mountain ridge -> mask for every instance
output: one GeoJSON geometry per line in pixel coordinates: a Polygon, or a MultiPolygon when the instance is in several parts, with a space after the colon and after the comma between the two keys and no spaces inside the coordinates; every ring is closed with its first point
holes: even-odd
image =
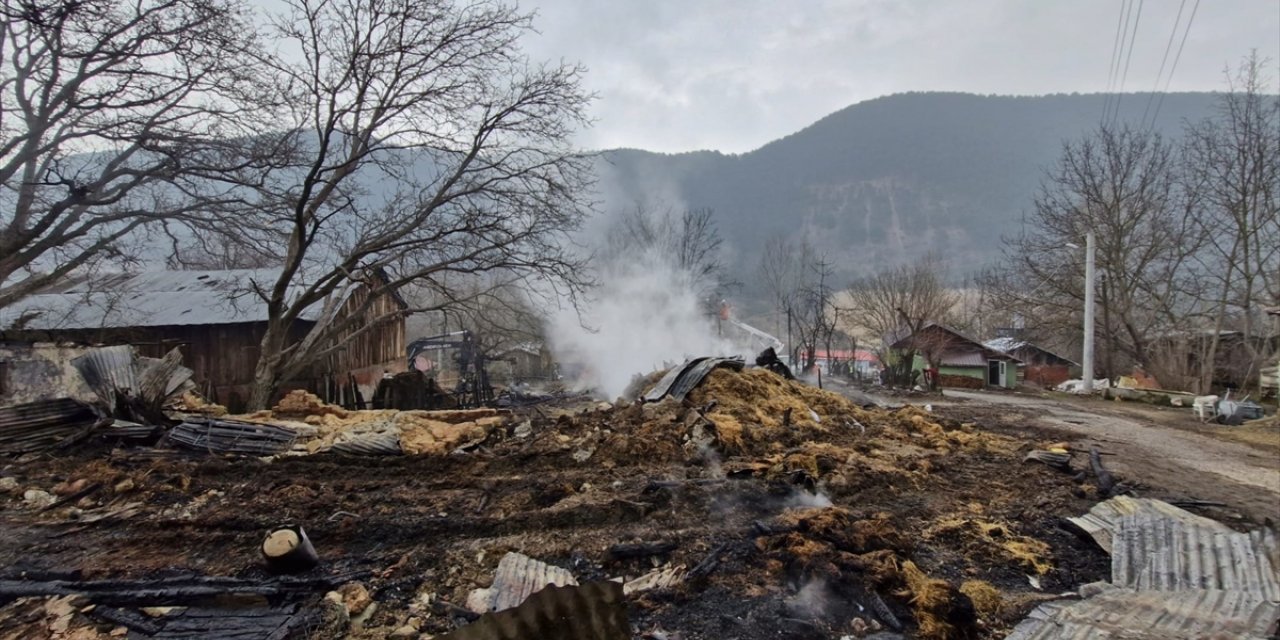
{"type": "MultiPolygon", "coordinates": [[[[1045,171],[1056,161],[1064,140],[1078,139],[1098,126],[1105,106],[1119,95],[1117,122],[1138,126],[1152,107],[1146,94],[1053,94],[1042,96],[995,96],[953,92],[911,92],[859,102],[832,113],[795,132],[738,155],[706,149],[672,154],[633,149],[603,151],[598,169],[607,214],[635,206],[636,201],[676,208],[711,207],[728,248],[730,266],[749,277],[754,255],[769,237],[806,238],[827,254],[856,253],[846,264],[852,275],[882,264],[898,264],[929,252],[946,254],[954,270],[970,271],[989,263],[999,253],[1001,236],[1016,232],[1045,171]]],[[[1208,117],[1220,93],[1166,93],[1152,129],[1178,138],[1183,121],[1208,117]]]]}

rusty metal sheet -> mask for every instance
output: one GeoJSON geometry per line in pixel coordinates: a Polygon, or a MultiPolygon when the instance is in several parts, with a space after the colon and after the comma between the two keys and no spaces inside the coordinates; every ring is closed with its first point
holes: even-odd
{"type": "Polygon", "coordinates": [[[518,607],[484,615],[473,623],[441,637],[441,640],[628,640],[631,636],[622,585],[615,582],[594,582],[579,586],[549,586],[533,594],[518,607]]]}
{"type": "Polygon", "coordinates": [[[1050,603],[1035,610],[1007,636],[1006,640],[1200,640],[1210,639],[1265,640],[1272,637],[1280,611],[1280,603],[1258,599],[1247,592],[1223,590],[1196,590],[1175,592],[1143,591],[1115,588],[1088,599],[1067,605],[1061,602],[1050,603]]]}
{"type": "Polygon", "coordinates": [[[69,398],[62,398],[16,405],[0,408],[0,453],[12,453],[36,451],[54,447],[69,439],[85,434],[99,422],[100,417],[91,407],[69,398]]]}

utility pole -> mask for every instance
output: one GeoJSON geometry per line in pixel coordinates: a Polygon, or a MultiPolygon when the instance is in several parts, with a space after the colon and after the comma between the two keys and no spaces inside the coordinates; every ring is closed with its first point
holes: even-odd
{"type": "Polygon", "coordinates": [[[1094,308],[1095,304],[1094,295],[1095,267],[1095,237],[1093,231],[1088,231],[1086,235],[1085,297],[1083,327],[1083,373],[1082,388],[1085,393],[1091,393],[1093,389],[1094,371],[1094,308]]]}

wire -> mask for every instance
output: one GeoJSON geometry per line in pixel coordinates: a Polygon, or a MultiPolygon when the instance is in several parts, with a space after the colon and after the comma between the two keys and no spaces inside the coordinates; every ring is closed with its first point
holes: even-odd
{"type": "Polygon", "coordinates": [[[1115,36],[1113,40],[1113,47],[1109,64],[1109,73],[1104,98],[1102,120],[1105,121],[1108,109],[1115,78],[1119,47],[1123,30],[1122,25],[1128,2],[1128,0],[1122,0],[1117,18],[1117,26],[1115,36]]]}
{"type": "MultiPolygon", "coordinates": [[[[1145,107],[1142,120],[1143,128],[1147,129],[1146,120],[1160,86],[1160,81],[1170,54],[1177,31],[1181,21],[1181,17],[1187,0],[1181,0],[1180,6],[1171,31],[1153,87],[1152,91],[1149,95],[1147,103],[1145,107]]],[[[1151,124],[1154,126],[1154,120],[1151,124]]]]}
{"type": "Polygon", "coordinates": [[[1152,117],[1152,123],[1153,127],[1157,118],[1164,99],[1167,94],[1175,71],[1179,61],[1193,22],[1197,12],[1200,0],[1196,0],[1187,24],[1185,28],[1183,37],[1169,73],[1164,90],[1160,95],[1157,101],[1155,110],[1152,117]]]}
{"type": "Polygon", "coordinates": [[[1132,13],[1132,0],[1122,0],[1121,7],[1121,13],[1118,20],[1118,48],[1113,50],[1110,73],[1104,101],[1104,108],[1102,121],[1105,126],[1109,116],[1111,105],[1114,100],[1113,92],[1116,78],[1119,74],[1120,60],[1122,58],[1128,31],[1129,18],[1132,13]]]}
{"type": "Polygon", "coordinates": [[[1138,9],[1134,19],[1132,32],[1129,39],[1129,47],[1121,80],[1115,101],[1113,121],[1118,120],[1121,100],[1122,100],[1124,87],[1127,77],[1136,39],[1136,35],[1144,2],[1144,0],[1139,0],[1138,9]]]}

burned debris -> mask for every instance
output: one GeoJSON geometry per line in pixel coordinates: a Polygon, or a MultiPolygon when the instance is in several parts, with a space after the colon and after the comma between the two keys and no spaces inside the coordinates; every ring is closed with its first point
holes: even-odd
{"type": "MultiPolygon", "coordinates": [[[[1062,529],[1060,519],[1089,510],[1102,491],[1085,496],[1068,473],[1072,452],[1054,443],[1037,447],[917,408],[868,407],[739,360],[706,357],[637,383],[636,401],[554,396],[528,406],[442,410],[344,409],[295,390],[269,410],[233,416],[188,394],[166,400],[161,436],[153,440],[84,438],[74,448],[6,464],[0,519],[14,538],[0,549],[13,569],[0,576],[0,636],[107,637],[116,632],[146,638],[205,633],[238,638],[707,638],[839,637],[998,638],[1014,629],[1027,613],[1061,593],[1107,577],[1108,555],[1091,540],[1062,529]],[[163,576],[179,568],[200,572],[183,582],[163,576]],[[232,615],[225,610],[227,598],[251,601],[232,615]],[[34,503],[21,496],[47,488],[49,499],[34,503]]],[[[134,397],[132,390],[112,382],[116,396],[134,397]]]]}

